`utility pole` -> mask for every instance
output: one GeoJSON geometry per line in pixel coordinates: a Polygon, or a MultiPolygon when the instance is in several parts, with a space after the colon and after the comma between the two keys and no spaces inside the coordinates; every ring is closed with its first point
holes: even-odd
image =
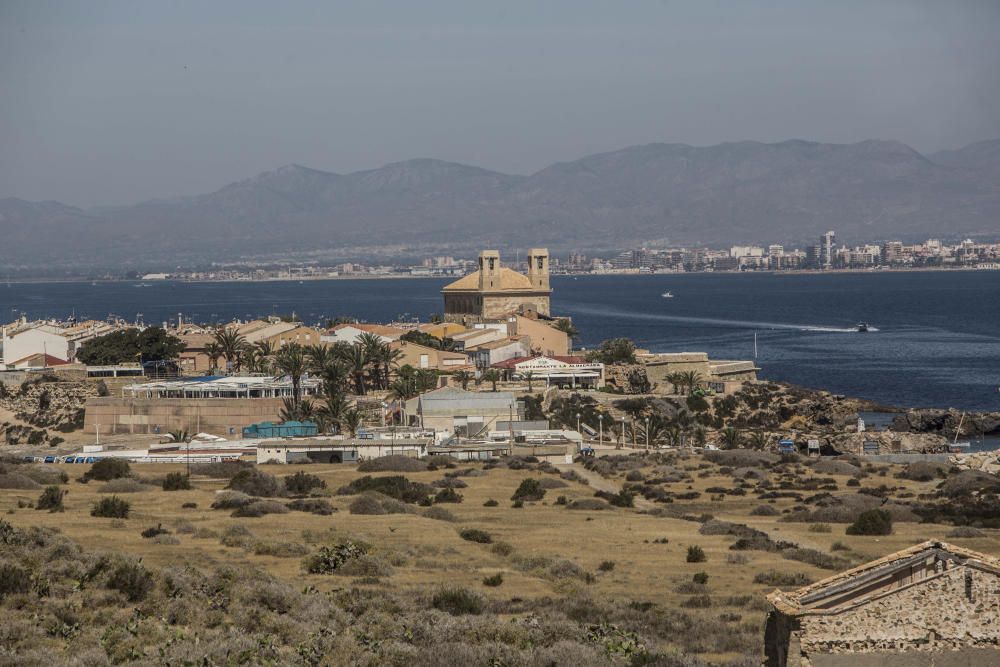
{"type": "Polygon", "coordinates": [[[599,424],[599,443],[603,443],[603,414],[598,414],[599,424]]]}
{"type": "Polygon", "coordinates": [[[645,419],[645,446],[647,450],[650,448],[649,435],[649,426],[650,418],[647,416],[645,419]]]}

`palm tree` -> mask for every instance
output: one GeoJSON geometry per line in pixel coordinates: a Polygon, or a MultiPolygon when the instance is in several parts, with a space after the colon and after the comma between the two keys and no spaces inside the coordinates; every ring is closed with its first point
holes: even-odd
{"type": "Polygon", "coordinates": [[[528,388],[528,392],[533,392],[533,387],[534,371],[527,371],[522,374],[522,378],[527,382],[528,388]]]}
{"type": "Polygon", "coordinates": [[[364,347],[358,344],[336,347],[338,355],[345,363],[348,371],[353,378],[355,386],[356,393],[361,396],[366,395],[367,391],[366,382],[366,376],[368,368],[368,359],[365,353],[364,347]]]}
{"type": "Polygon", "coordinates": [[[697,388],[700,386],[703,380],[701,374],[695,371],[688,371],[681,373],[682,379],[682,383],[687,389],[688,394],[692,393],[697,388]]]}
{"type": "Polygon", "coordinates": [[[667,442],[668,446],[675,447],[679,446],[681,439],[681,429],[675,424],[670,426],[665,430],[664,435],[665,441],[667,442]]]}
{"type": "Polygon", "coordinates": [[[767,449],[770,443],[770,438],[762,432],[757,431],[750,434],[747,444],[752,449],[759,450],[763,450],[767,449]]]}
{"type": "Polygon", "coordinates": [[[345,413],[343,419],[343,424],[348,430],[352,437],[356,435],[358,429],[361,423],[361,413],[356,408],[352,408],[345,413]]]}
{"type": "Polygon", "coordinates": [[[172,437],[173,442],[180,443],[187,443],[191,441],[192,437],[187,430],[180,429],[168,432],[168,435],[172,437]]]}
{"type": "Polygon", "coordinates": [[[364,353],[365,358],[371,367],[371,379],[376,388],[383,388],[388,381],[388,374],[387,372],[383,383],[383,378],[381,374],[382,369],[383,349],[383,340],[378,336],[369,332],[362,332],[355,341],[355,347],[361,347],[364,353]]]}
{"type": "Polygon", "coordinates": [[[245,337],[240,334],[237,328],[233,327],[221,327],[215,331],[215,341],[220,347],[222,356],[226,359],[227,365],[227,370],[235,369],[239,370],[241,352],[247,344],[245,337]]]}
{"type": "Polygon", "coordinates": [[[217,342],[211,341],[205,345],[204,350],[210,361],[210,370],[214,371],[217,370],[219,358],[223,356],[222,348],[217,342]]]}
{"type": "Polygon", "coordinates": [[[729,426],[724,429],[721,433],[723,445],[727,449],[734,449],[738,447],[741,439],[740,433],[736,428],[729,426]]]}
{"type": "Polygon", "coordinates": [[[680,394],[683,386],[683,374],[679,372],[673,372],[668,374],[665,379],[670,382],[673,388],[673,394],[680,394]]]}
{"type": "Polygon", "coordinates": [[[573,325],[571,320],[567,318],[560,318],[556,320],[554,328],[566,334],[568,338],[570,348],[572,349],[573,343],[579,336],[579,330],[573,325]]]}
{"type": "Polygon", "coordinates": [[[637,421],[635,426],[639,443],[645,445],[648,441],[649,447],[659,447],[668,442],[668,422],[658,415],[653,415],[647,420],[641,420],[637,421]]]}
{"type": "Polygon", "coordinates": [[[248,372],[252,373],[256,373],[260,372],[260,368],[262,361],[259,352],[255,346],[247,345],[241,352],[240,361],[241,365],[245,366],[248,372]]]}
{"type": "Polygon", "coordinates": [[[706,440],[707,435],[705,427],[699,424],[694,431],[694,438],[695,444],[699,447],[704,447],[706,440]]]}
{"type": "Polygon", "coordinates": [[[293,403],[297,410],[301,402],[301,379],[308,369],[308,361],[304,348],[296,343],[291,343],[280,350],[275,357],[275,370],[282,376],[291,377],[293,388],[293,403]]]}
{"type": "Polygon", "coordinates": [[[482,375],[483,380],[491,383],[493,392],[497,392],[497,384],[500,379],[500,375],[498,370],[492,368],[485,371],[482,375]]]}
{"type": "Polygon", "coordinates": [[[261,340],[254,343],[254,346],[262,357],[271,357],[275,352],[275,347],[272,341],[268,340],[261,340]]]}
{"type": "Polygon", "coordinates": [[[467,391],[468,384],[473,378],[473,374],[468,371],[458,371],[452,376],[459,382],[462,389],[467,391]]]}
{"type": "Polygon", "coordinates": [[[348,409],[346,400],[342,393],[341,394],[327,395],[324,402],[316,411],[316,418],[321,427],[324,432],[328,431],[330,426],[336,426],[339,432],[346,413],[348,409]]]}

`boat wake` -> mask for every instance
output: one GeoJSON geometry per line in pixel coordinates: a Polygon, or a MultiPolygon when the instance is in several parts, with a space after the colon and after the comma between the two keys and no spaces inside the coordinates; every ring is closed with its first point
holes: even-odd
{"type": "MultiPolygon", "coordinates": [[[[786,330],[825,333],[858,333],[858,327],[839,327],[743,320],[733,320],[648,313],[621,310],[600,309],[572,304],[567,309],[570,315],[581,313],[597,315],[612,315],[626,319],[648,320],[710,325],[729,328],[758,330],[786,330]]],[[[878,332],[877,328],[869,326],[868,332],[878,332]]]]}

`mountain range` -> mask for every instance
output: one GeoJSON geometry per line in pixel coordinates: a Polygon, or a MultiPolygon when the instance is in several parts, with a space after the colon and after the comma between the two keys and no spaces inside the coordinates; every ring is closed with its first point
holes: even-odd
{"type": "Polygon", "coordinates": [[[430,158],[391,163],[375,170],[338,174],[290,165],[231,184],[209,194],[144,202],[137,205],[83,209],[53,201],[31,202],[13,198],[0,199],[0,265],[16,269],[55,261],[65,266],[168,265],[298,253],[336,252],[346,248],[389,246],[411,249],[550,246],[554,251],[625,248],[639,244],[808,243],[830,228],[850,244],[892,238],[912,240],[933,236],[1000,237],[1000,139],[924,156],[900,142],[872,140],[851,144],[831,144],[794,140],[777,143],[739,142],[700,147],[678,144],[648,144],[555,164],[525,177],[430,158]]]}

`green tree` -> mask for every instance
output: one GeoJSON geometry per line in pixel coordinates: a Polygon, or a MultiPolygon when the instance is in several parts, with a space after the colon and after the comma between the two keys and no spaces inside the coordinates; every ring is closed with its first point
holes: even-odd
{"type": "Polygon", "coordinates": [[[699,388],[703,381],[701,374],[696,371],[685,371],[680,374],[682,384],[686,389],[688,394],[692,393],[695,389],[699,388]]]}
{"type": "Polygon", "coordinates": [[[343,424],[346,427],[352,437],[356,436],[358,430],[361,424],[361,413],[356,408],[352,408],[344,413],[343,424]]]}
{"type": "Polygon", "coordinates": [[[134,328],[123,329],[89,340],[82,345],[76,356],[77,360],[88,365],[114,365],[122,363],[160,361],[176,359],[185,346],[184,342],[160,327],[149,327],[141,331],[134,328]]]}
{"type": "Polygon", "coordinates": [[[616,338],[603,341],[599,349],[590,352],[587,356],[588,360],[609,364],[633,364],[637,363],[635,354],[636,350],[635,344],[630,340],[626,338],[616,338]]]}

